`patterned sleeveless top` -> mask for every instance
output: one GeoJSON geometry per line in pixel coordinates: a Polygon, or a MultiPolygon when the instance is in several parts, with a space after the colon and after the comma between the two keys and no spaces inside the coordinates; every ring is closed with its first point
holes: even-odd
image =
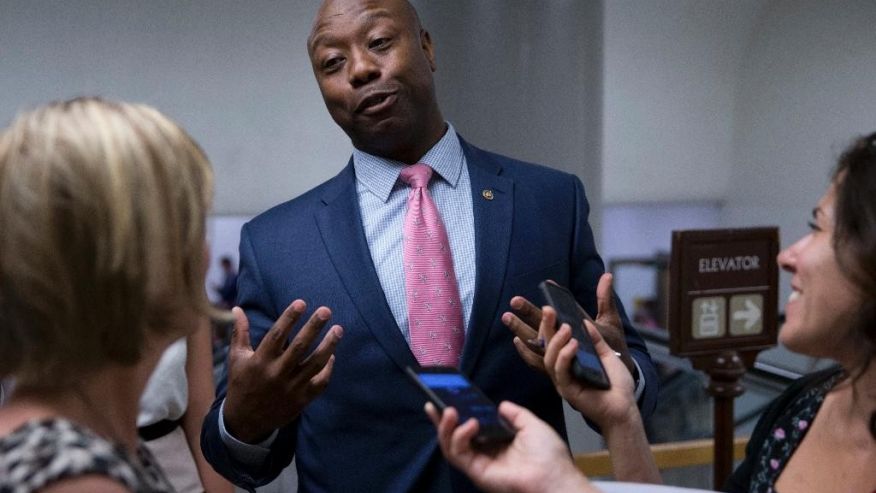
{"type": "Polygon", "coordinates": [[[174,491],[150,453],[142,445],[138,447],[137,456],[133,458],[120,446],[103,439],[87,429],[62,418],[49,418],[26,423],[8,435],[0,438],[0,493],[32,493],[60,480],[89,475],[106,476],[120,483],[135,493],[165,493],[174,491]]]}
{"type": "Polygon", "coordinates": [[[775,493],[774,485],[776,481],[798,446],[802,442],[822,404],[826,395],[844,376],[844,372],[837,372],[833,376],[801,393],[786,409],[784,413],[775,421],[767,439],[763,442],[758,459],[752,471],[750,487],[750,492],[765,493],[775,493]]]}

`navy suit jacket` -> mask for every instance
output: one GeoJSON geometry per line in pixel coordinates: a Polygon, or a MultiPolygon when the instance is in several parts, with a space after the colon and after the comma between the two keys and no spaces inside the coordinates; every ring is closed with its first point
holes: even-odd
{"type": "MultiPolygon", "coordinates": [[[[256,345],[286,306],[297,297],[307,302],[310,310],[322,305],[332,308],[332,323],[343,325],[344,335],[336,350],[336,359],[329,387],[291,424],[281,429],[264,466],[253,470],[234,460],[219,437],[217,415],[225,390],[225,381],[219,383],[219,396],[205,422],[202,437],[203,452],[215,469],[238,484],[252,486],[270,482],[295,456],[301,491],[470,491],[476,488],[445,462],[436,443],[435,430],[423,411],[424,396],[405,376],[404,367],[417,364],[387,304],[369,252],[359,210],[353,161],[337,176],[300,197],[268,210],[244,226],[241,239],[238,303],[249,317],[252,341],[256,345]]],[[[595,288],[605,266],[597,253],[588,219],[589,208],[580,179],[570,174],[486,152],[462,141],[471,181],[476,241],[476,287],[460,369],[494,401],[511,400],[532,410],[565,437],[565,426],[561,400],[548,378],[529,368],[516,352],[511,331],[499,320],[514,295],[523,295],[537,304],[543,301],[536,285],[547,278],[569,287],[587,312],[596,314],[595,288]],[[483,190],[493,190],[493,200],[482,197],[483,190]]],[[[648,384],[639,405],[646,416],[655,408],[657,390],[656,370],[639,335],[623,315],[629,348],[648,384]]]]}

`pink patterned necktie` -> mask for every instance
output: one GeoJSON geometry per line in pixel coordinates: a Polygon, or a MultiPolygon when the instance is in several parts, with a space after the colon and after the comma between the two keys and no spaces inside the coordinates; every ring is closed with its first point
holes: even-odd
{"type": "Polygon", "coordinates": [[[420,163],[404,167],[399,177],[411,186],[404,223],[403,256],[411,349],[421,366],[436,365],[458,367],[464,341],[463,318],[459,292],[447,235],[443,222],[428,190],[428,186],[433,169],[425,164],[420,163]]]}

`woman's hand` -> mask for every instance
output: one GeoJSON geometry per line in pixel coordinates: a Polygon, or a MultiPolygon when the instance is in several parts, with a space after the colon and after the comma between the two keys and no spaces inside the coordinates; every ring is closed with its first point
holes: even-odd
{"type": "Polygon", "coordinates": [[[610,389],[602,390],[585,386],[574,377],[571,369],[579,344],[571,335],[571,328],[565,324],[555,333],[556,313],[551,307],[544,307],[540,331],[547,340],[547,346],[545,354],[545,368],[560,395],[564,398],[576,409],[603,429],[614,424],[623,424],[632,419],[640,420],[634,396],[634,382],[627,368],[611,347],[606,343],[601,334],[591,321],[585,321],[585,326],[593,342],[596,353],[606,371],[611,385],[610,389]]]}
{"type": "Polygon", "coordinates": [[[506,401],[500,404],[499,413],[509,423],[516,433],[514,440],[502,449],[483,450],[472,447],[472,440],[478,432],[479,424],[473,417],[459,426],[457,411],[453,408],[448,408],[440,415],[431,403],[426,403],[426,411],[438,431],[438,441],[442,451],[448,461],[467,475],[481,488],[488,491],[541,492],[593,492],[597,491],[575,467],[572,461],[566,444],[551,427],[524,408],[506,401]]]}

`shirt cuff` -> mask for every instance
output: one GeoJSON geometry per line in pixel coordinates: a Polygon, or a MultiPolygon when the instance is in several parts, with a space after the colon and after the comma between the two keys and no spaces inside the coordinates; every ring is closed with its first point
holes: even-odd
{"type": "Polygon", "coordinates": [[[644,376],[642,372],[641,368],[635,358],[631,358],[633,361],[637,371],[638,377],[635,382],[636,386],[634,392],[634,397],[637,403],[642,395],[644,391],[646,385],[644,376]]]}
{"type": "Polygon", "coordinates": [[[275,429],[265,440],[255,444],[249,444],[241,441],[230,434],[227,430],[224,423],[224,409],[225,399],[220,406],[218,422],[220,438],[228,449],[232,458],[248,466],[258,466],[264,463],[270,452],[270,446],[275,440],[279,431],[275,429]]]}

